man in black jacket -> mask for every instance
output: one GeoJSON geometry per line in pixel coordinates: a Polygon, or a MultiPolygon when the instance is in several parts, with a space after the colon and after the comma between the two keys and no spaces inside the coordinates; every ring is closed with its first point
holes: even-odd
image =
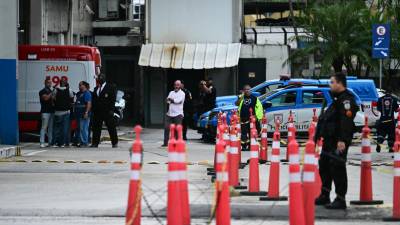
{"type": "Polygon", "coordinates": [[[92,146],[97,148],[100,142],[101,130],[104,121],[106,125],[111,139],[113,149],[116,148],[118,144],[118,138],[116,128],[116,121],[113,116],[114,112],[116,97],[116,90],[114,86],[106,82],[104,74],[100,74],[98,78],[99,85],[95,88],[93,93],[92,100],[93,123],[92,126],[93,131],[92,142],[92,146]]]}
{"type": "Polygon", "coordinates": [[[322,182],[322,187],[320,196],[315,201],[315,205],[324,205],[328,209],[346,209],[346,205],[345,196],[347,192],[347,174],[346,165],[348,148],[351,144],[355,128],[354,119],[356,114],[359,109],[355,101],[353,94],[347,90],[347,84],[346,75],[339,73],[332,76],[330,85],[331,89],[332,102],[324,112],[325,103],[318,121],[315,139],[323,138],[323,144],[319,162],[319,170],[322,182]],[[336,199],[330,204],[330,195],[332,180],[335,185],[336,199]]]}

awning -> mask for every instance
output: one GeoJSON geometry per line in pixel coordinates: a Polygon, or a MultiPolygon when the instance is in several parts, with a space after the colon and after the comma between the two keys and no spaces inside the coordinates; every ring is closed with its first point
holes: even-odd
{"type": "Polygon", "coordinates": [[[222,44],[220,43],[177,43],[175,44],[146,44],[142,45],[139,61],[139,66],[144,66],[179,69],[201,69],[224,68],[236,66],[238,63],[241,44],[237,43],[222,44]]]}

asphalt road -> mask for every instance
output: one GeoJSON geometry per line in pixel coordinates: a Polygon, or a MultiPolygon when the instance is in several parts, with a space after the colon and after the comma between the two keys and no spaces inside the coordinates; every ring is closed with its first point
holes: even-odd
{"type": "MultiPolygon", "coordinates": [[[[129,176],[129,148],[131,144],[132,134],[127,132],[117,149],[112,149],[110,143],[105,141],[98,149],[71,148],[41,149],[34,143],[24,143],[23,155],[0,163],[0,223],[5,225],[68,224],[123,224],[127,200],[129,176]]],[[[142,174],[144,197],[142,203],[143,224],[165,224],[167,169],[167,152],[165,148],[160,148],[162,131],[154,129],[145,129],[143,134],[144,150],[144,164],[142,174]]],[[[384,200],[385,205],[361,207],[350,206],[348,210],[333,212],[317,207],[316,214],[317,224],[356,224],[361,222],[365,224],[388,224],[381,222],[381,218],[390,214],[391,207],[392,187],[391,167],[385,164],[392,162],[390,153],[373,153],[373,160],[378,163],[374,168],[373,175],[374,198],[384,200]]],[[[206,166],[202,165],[207,161],[211,162],[214,154],[213,145],[199,142],[197,133],[191,132],[187,143],[189,167],[188,171],[192,224],[207,224],[213,203],[214,187],[206,173],[206,166]]],[[[240,197],[231,197],[233,224],[288,224],[288,211],[287,202],[260,202],[257,197],[240,197]]],[[[358,199],[360,167],[356,165],[361,159],[359,146],[352,146],[350,152],[351,165],[348,165],[349,187],[348,201],[358,199]]],[[[281,195],[288,195],[288,165],[282,165],[280,187],[281,195]]],[[[269,165],[260,165],[261,190],[265,190],[267,186],[269,165]]],[[[245,185],[248,181],[248,168],[239,171],[245,185]]],[[[243,162],[249,157],[249,152],[243,152],[243,162]]],[[[285,155],[285,147],[281,148],[281,157],[285,155]]]]}

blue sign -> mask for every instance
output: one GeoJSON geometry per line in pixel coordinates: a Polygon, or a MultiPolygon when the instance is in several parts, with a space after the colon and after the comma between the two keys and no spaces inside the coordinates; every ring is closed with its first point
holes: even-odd
{"type": "Polygon", "coordinates": [[[387,58],[390,56],[390,24],[374,24],[372,27],[372,58],[378,59],[382,59],[387,58]]]}

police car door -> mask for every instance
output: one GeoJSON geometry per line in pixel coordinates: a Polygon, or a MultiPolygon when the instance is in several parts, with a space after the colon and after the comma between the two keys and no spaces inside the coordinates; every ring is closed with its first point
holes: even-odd
{"type": "Polygon", "coordinates": [[[328,94],[327,93],[321,90],[315,89],[307,89],[305,90],[301,90],[300,98],[300,102],[297,110],[298,118],[298,124],[296,124],[297,131],[300,132],[308,132],[308,129],[314,115],[314,109],[315,111],[315,115],[318,117],[320,113],[323,102],[326,97],[325,94],[328,94]]]}
{"type": "Polygon", "coordinates": [[[289,90],[285,90],[277,94],[272,96],[267,100],[267,104],[264,104],[264,108],[267,113],[268,125],[268,131],[273,132],[275,128],[275,122],[279,120],[281,124],[280,131],[287,131],[287,124],[290,112],[292,112],[294,119],[295,124],[297,120],[297,114],[296,110],[298,99],[298,89],[289,90]],[[268,105],[269,103],[269,107],[265,107],[268,105]]]}

